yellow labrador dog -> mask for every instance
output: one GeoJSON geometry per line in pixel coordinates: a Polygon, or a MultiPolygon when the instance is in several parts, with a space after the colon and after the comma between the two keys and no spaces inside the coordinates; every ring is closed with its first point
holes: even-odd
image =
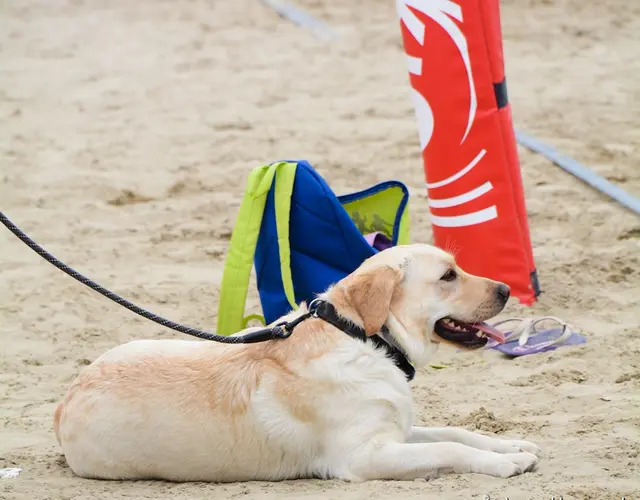
{"type": "MultiPolygon", "coordinates": [[[[407,379],[412,377],[411,366],[424,367],[438,342],[445,340],[471,348],[484,346],[488,336],[504,341],[498,332],[482,322],[500,312],[509,298],[508,286],[463,272],[448,253],[427,245],[406,245],[385,250],[365,261],[361,267],[319,297],[324,317],[312,316],[298,324],[289,338],[253,344],[234,345],[188,340],[146,340],[129,342],[105,353],[78,376],[55,413],[55,432],[72,470],[81,477],[111,479],[156,479],[219,482],[305,478],[338,478],[354,481],[381,479],[404,480],[431,478],[447,473],[478,473],[505,478],[535,469],[539,447],[527,441],[499,439],[455,428],[425,428],[413,426],[412,395],[407,379]]],[[[283,319],[292,320],[308,311],[306,304],[283,319]]]]}

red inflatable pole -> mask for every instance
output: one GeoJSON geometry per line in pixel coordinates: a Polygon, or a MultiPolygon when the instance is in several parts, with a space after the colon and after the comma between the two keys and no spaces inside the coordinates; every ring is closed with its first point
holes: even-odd
{"type": "Polygon", "coordinates": [[[397,0],[397,4],[419,130],[435,244],[455,253],[461,266],[472,273],[486,276],[510,284],[513,296],[530,306],[540,293],[531,245],[522,182],[510,109],[506,92],[500,23],[499,0],[407,0],[397,0]]]}

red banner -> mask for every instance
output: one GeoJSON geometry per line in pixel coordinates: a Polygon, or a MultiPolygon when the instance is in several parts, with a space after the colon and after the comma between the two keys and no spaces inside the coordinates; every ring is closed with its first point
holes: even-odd
{"type": "Polygon", "coordinates": [[[449,0],[397,0],[397,4],[419,129],[435,244],[454,253],[461,266],[468,271],[508,283],[514,296],[527,306],[534,302],[539,291],[531,245],[520,170],[510,109],[506,92],[500,23],[499,0],[459,0],[459,4],[449,0]]]}

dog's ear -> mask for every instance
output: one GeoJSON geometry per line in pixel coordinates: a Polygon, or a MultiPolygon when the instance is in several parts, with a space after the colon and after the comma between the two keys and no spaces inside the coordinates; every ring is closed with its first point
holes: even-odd
{"type": "Polygon", "coordinates": [[[347,293],[349,302],[362,321],[365,331],[368,336],[376,334],[384,324],[389,314],[393,296],[402,277],[400,271],[389,266],[385,266],[368,270],[363,273],[357,273],[349,277],[349,282],[347,286],[347,293]]]}

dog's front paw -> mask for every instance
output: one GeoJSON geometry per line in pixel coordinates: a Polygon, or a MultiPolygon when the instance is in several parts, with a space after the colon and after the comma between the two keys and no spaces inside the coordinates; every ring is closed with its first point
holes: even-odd
{"type": "Polygon", "coordinates": [[[536,445],[528,441],[520,440],[512,440],[498,439],[492,450],[497,453],[504,453],[502,454],[511,453],[526,452],[534,455],[538,457],[542,456],[542,450],[536,445]]]}
{"type": "Polygon", "coordinates": [[[534,454],[526,452],[521,452],[517,453],[512,453],[497,455],[488,463],[483,467],[482,473],[497,477],[506,478],[517,475],[536,470],[538,463],[538,459],[534,454]]]}

